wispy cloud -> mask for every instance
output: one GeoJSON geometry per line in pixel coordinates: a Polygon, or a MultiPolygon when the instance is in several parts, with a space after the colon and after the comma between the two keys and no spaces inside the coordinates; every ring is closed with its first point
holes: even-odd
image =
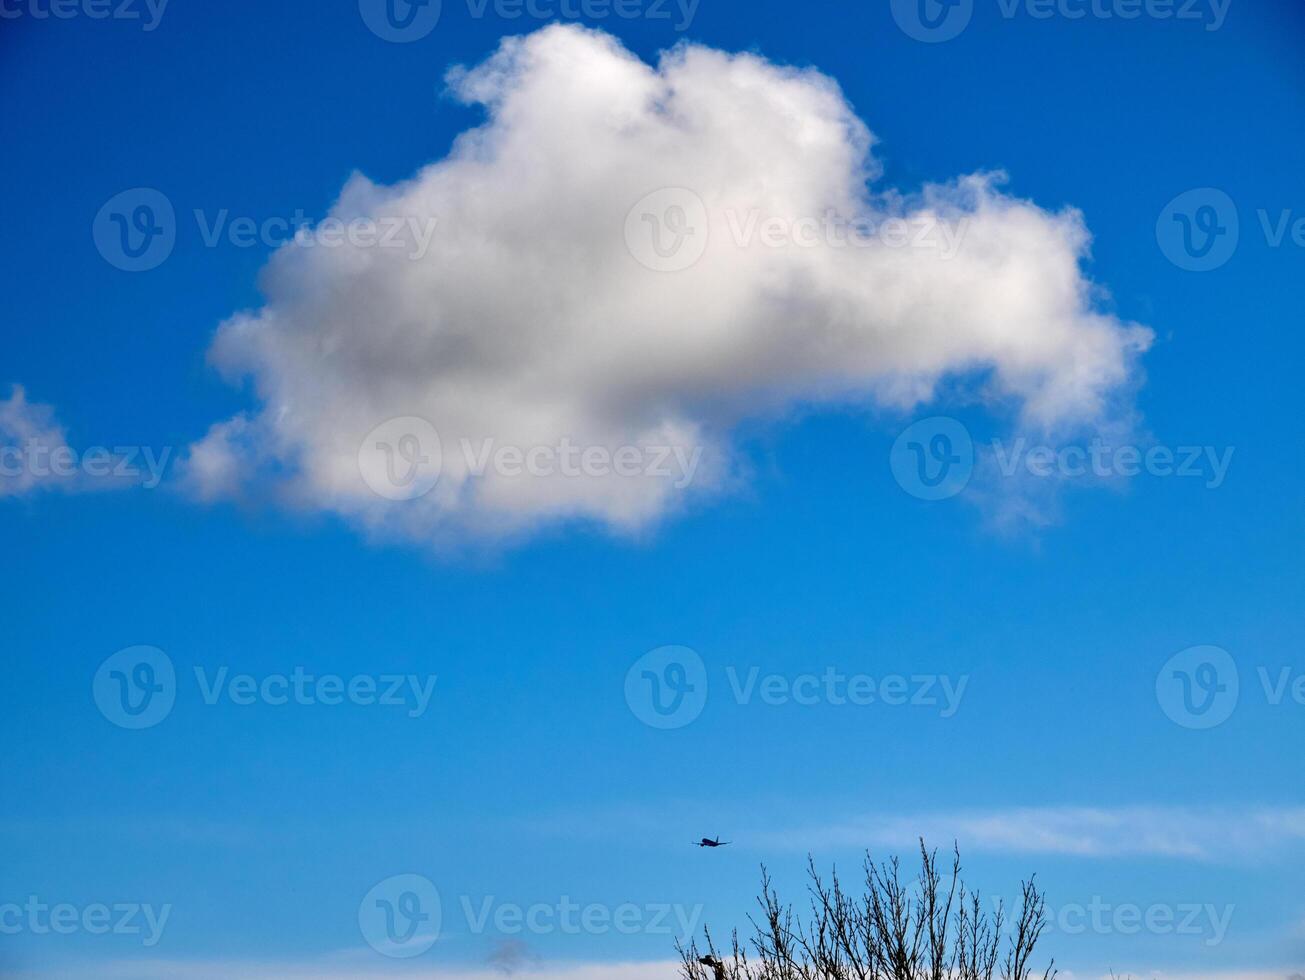
{"type": "Polygon", "coordinates": [[[1070,973],[1060,973],[1062,980],[1148,980],[1300,980],[1305,975],[1284,966],[1279,969],[1231,970],[1219,972],[1175,972],[1151,969],[1147,970],[1117,971],[1113,974],[1078,975],[1070,973]]]}
{"type": "MultiPolygon", "coordinates": [[[[97,980],[230,980],[233,976],[245,980],[384,980],[398,976],[410,980],[503,980],[500,970],[415,965],[396,961],[363,965],[334,962],[325,958],[298,962],[274,960],[192,960],[168,959],[100,961],[61,968],[56,976],[70,980],[93,977],[97,980]]],[[[674,980],[679,974],[678,960],[640,962],[619,961],[557,964],[520,971],[513,975],[521,980],[674,980]]],[[[1298,980],[1304,973],[1285,967],[1277,969],[1239,969],[1199,972],[1158,970],[1154,968],[1115,972],[1114,977],[1138,980],[1298,980]]],[[[1061,972],[1062,980],[1111,980],[1111,974],[1061,972]]],[[[19,971],[6,974],[12,980],[35,980],[56,974],[19,971]]]]}
{"type": "MultiPolygon", "coordinates": [[[[245,980],[380,980],[398,977],[420,980],[503,980],[503,972],[492,968],[462,968],[454,966],[412,965],[394,960],[383,960],[372,952],[367,963],[354,962],[354,953],[339,956],[294,961],[224,959],[220,960],[164,959],[106,961],[101,960],[61,967],[56,974],[46,970],[27,972],[20,970],[5,974],[11,980],[33,980],[56,975],[67,980],[94,978],[98,980],[229,980],[235,976],[245,980]]],[[[674,980],[679,970],[678,961],[565,963],[520,970],[512,975],[520,980],[674,980]]]]}
{"type": "Polygon", "coordinates": [[[895,815],[866,814],[838,822],[759,835],[754,841],[768,846],[805,850],[830,847],[909,848],[921,837],[933,842],[956,840],[964,851],[1047,854],[1100,858],[1147,856],[1206,861],[1241,860],[1266,855],[1305,842],[1305,807],[1185,807],[1135,806],[1111,808],[1079,807],[1034,807],[895,815]]]}

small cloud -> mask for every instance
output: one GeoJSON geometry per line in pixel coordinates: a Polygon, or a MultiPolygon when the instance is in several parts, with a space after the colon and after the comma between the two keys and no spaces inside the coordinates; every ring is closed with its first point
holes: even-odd
{"type": "Polygon", "coordinates": [[[161,482],[172,454],[172,447],[128,446],[97,446],[75,449],[67,442],[65,429],[59,422],[52,406],[29,401],[25,389],[15,383],[8,398],[0,401],[0,497],[22,497],[48,490],[75,493],[140,486],[151,490],[161,482]]]}
{"type": "Polygon", "coordinates": [[[52,406],[30,402],[23,387],[15,384],[8,399],[0,401],[0,497],[25,495],[40,490],[55,488],[68,489],[70,477],[62,475],[62,459],[70,452],[63,427],[59,424],[52,406]]]}
{"type": "Polygon", "coordinates": [[[540,959],[523,940],[513,938],[505,938],[496,942],[486,958],[487,962],[506,975],[510,975],[522,969],[538,965],[540,959]]]}

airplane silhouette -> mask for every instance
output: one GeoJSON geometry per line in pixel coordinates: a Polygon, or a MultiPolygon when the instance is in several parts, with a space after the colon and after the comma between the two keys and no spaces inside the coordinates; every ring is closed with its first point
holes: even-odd
{"type": "Polygon", "coordinates": [[[733,842],[725,841],[726,842],[719,841],[719,835],[716,839],[712,839],[704,837],[698,842],[693,842],[696,846],[703,847],[709,847],[713,848],[730,844],[733,842]]]}

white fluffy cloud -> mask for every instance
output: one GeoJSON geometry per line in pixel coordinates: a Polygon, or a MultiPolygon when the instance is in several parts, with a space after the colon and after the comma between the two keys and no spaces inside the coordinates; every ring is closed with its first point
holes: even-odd
{"type": "Polygon", "coordinates": [[[391,188],[354,176],[330,215],[345,230],[370,229],[334,247],[308,237],[276,252],[264,274],[265,305],[222,324],[210,356],[231,378],[252,377],[260,405],[248,414],[217,424],[191,450],[188,479],[202,497],[227,496],[270,484],[293,505],[337,513],[375,531],[439,542],[454,536],[502,537],[577,518],[624,532],[647,527],[697,493],[721,491],[737,477],[731,431],[743,419],[775,417],[797,404],[871,404],[906,409],[928,402],[950,377],[977,377],[1020,427],[1046,431],[1108,423],[1151,333],[1098,310],[1081,266],[1090,239],[1078,212],[1052,213],[1002,193],[995,176],[968,176],[909,195],[874,190],[873,137],[828,77],[687,44],[648,66],[603,33],[557,25],[505,42],[486,63],[448,75],[453,93],[488,110],[487,123],[461,136],[448,156],[391,188]],[[438,431],[440,451],[399,424],[369,432],[397,417],[422,417],[438,431]],[[422,459],[430,472],[413,493],[401,492],[422,459]],[[383,492],[398,473],[399,493],[383,492]]]}

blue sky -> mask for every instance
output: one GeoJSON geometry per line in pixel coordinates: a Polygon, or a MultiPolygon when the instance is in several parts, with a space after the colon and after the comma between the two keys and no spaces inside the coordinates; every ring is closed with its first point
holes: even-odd
{"type": "MultiPolygon", "coordinates": [[[[911,329],[956,346],[956,361],[909,397],[867,368],[851,380],[826,361],[799,378],[746,355],[772,340],[763,322],[704,384],[719,400],[679,389],[700,362],[673,359],[698,319],[672,317],[633,363],[648,366],[585,404],[595,427],[646,389],[701,424],[714,484],[626,499],[596,479],[573,519],[555,519],[546,492],[450,502],[456,440],[441,417],[445,476],[422,502],[346,496],[312,454],[335,438],[333,408],[376,381],[372,346],[342,371],[316,321],[347,305],[372,344],[410,343],[401,326],[444,298],[416,261],[414,306],[313,258],[268,265],[281,239],[204,238],[219,218],[314,223],[370,204],[335,203],[354,172],[389,188],[443,157],[487,112],[446,93],[449,66],[474,66],[547,20],[446,0],[429,34],[398,44],[370,29],[378,10],[348,2],[131,7],[141,17],[45,16],[45,0],[3,0],[0,43],[2,163],[0,446],[67,445],[83,463],[63,478],[22,463],[0,479],[6,681],[0,688],[0,902],[73,906],[78,927],[50,935],[24,910],[1,920],[0,971],[22,976],[376,976],[410,972],[672,975],[677,913],[720,934],[746,922],[762,861],[796,901],[807,852],[823,867],[959,840],[972,882],[1005,897],[1036,871],[1057,920],[1045,948],[1072,975],[1279,977],[1305,970],[1302,585],[1301,332],[1305,149],[1305,11],[1287,2],[1188,5],[1190,16],[1121,18],[1118,6],[960,4],[950,40],[917,40],[910,5],[701,1],[680,31],[686,8],[549,19],[601,29],[647,64],[681,41],[823,72],[873,135],[879,192],[1004,170],[997,202],[1032,201],[1019,226],[973,212],[968,239],[1028,262],[1031,293],[1066,267],[1036,265],[1065,246],[1082,279],[1063,342],[1151,330],[1107,388],[1109,407],[1063,426],[1030,408],[1075,389],[1082,357],[1047,353],[1049,380],[1021,381],[1045,334],[1004,335],[994,354],[926,318],[874,356],[916,358],[911,329]],[[421,875],[441,896],[440,936],[418,956],[392,958],[358,915],[373,887],[398,875],[421,875]],[[172,249],[154,268],[126,272],[97,219],[117,194],[154,189],[174,208],[172,249]],[[635,906],[633,930],[475,922],[487,907],[635,906]],[[1063,451],[1098,439],[1193,459],[1193,478],[1151,465],[1083,478],[1063,451]],[[114,697],[143,662],[175,675],[156,723],[136,731],[114,697]],[[241,492],[196,475],[196,446],[228,419],[253,420],[234,451],[241,492]],[[330,690],[276,704],[297,672],[373,682],[402,702],[322,704],[330,690]],[[159,934],[87,928],[85,910],[100,904],[170,909],[159,934]],[[932,501],[910,474],[942,449],[974,460],[972,478],[932,501]],[[164,461],[157,481],[89,473],[95,448],[164,461]],[[1053,475],[1003,466],[1019,441],[1050,446],[1053,475]],[[219,325],[267,304],[254,329],[285,341],[273,353],[219,325]],[[1092,242],[1076,259],[1053,216],[1076,208],[1092,242]],[[205,692],[236,675],[288,678],[249,696],[205,692]],[[1192,927],[1129,927],[1130,908],[1167,910],[1192,927]],[[1179,213],[1220,238],[1213,253],[1182,243],[1179,213]],[[684,676],[690,717],[656,712],[684,676]],[[731,847],[701,852],[688,841],[721,834],[731,847]],[[876,696],[846,703],[851,677],[876,696]],[[1094,904],[1104,926],[1074,927],[1094,904]]],[[[447,301],[514,349],[576,338],[537,312],[557,308],[617,335],[692,282],[704,325],[720,295],[754,299],[756,280],[726,285],[714,252],[685,272],[629,267],[638,310],[600,302],[603,268],[578,259],[585,196],[614,172],[567,110],[618,97],[580,61],[539,81],[513,62],[505,92],[526,92],[488,147],[526,145],[516,182],[495,185],[473,157],[458,180],[514,197],[494,276],[447,301]],[[552,288],[502,297],[544,269],[552,288]],[[553,188],[575,223],[549,210],[553,188]]],[[[730,140],[649,155],[647,190],[684,183],[679,161],[735,152],[768,188],[815,179],[844,146],[751,154],[773,119],[751,115],[730,140]]],[[[523,431],[552,410],[529,372],[500,381],[479,362],[429,396],[449,413],[489,411],[523,431]]],[[[843,111],[828,92],[769,67],[757,86],[794,85],[792,114],[843,111]]],[[[910,273],[866,268],[811,317],[830,324],[866,281],[889,293],[910,273]]],[[[456,221],[493,205],[488,191],[439,212],[433,249],[467,248],[456,221]]],[[[766,300],[804,322],[827,256],[814,248],[805,288],[766,300]]],[[[806,364],[827,335],[806,333],[777,362],[806,364]]],[[[986,287],[940,277],[937,302],[986,287]]],[[[713,61],[681,89],[706,93],[713,61]]],[[[752,327],[742,302],[720,321],[752,327]]]]}

